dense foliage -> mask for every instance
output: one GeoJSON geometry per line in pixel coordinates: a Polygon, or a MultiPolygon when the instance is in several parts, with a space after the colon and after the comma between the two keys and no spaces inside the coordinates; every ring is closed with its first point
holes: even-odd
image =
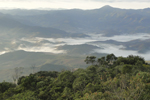
{"type": "Polygon", "coordinates": [[[113,54],[111,54],[104,57],[95,59],[97,58],[94,56],[87,56],[85,60],[86,63],[91,65],[85,69],[78,69],[74,71],[67,71],[69,70],[59,72],[53,71],[41,71],[34,74],[30,74],[29,76],[23,76],[19,78],[17,86],[11,83],[5,82],[0,83],[0,100],[149,100],[150,98],[150,72],[149,74],[150,69],[150,65],[145,62],[144,58],[138,57],[140,56],[135,56],[131,55],[127,57],[117,57],[113,54]]]}

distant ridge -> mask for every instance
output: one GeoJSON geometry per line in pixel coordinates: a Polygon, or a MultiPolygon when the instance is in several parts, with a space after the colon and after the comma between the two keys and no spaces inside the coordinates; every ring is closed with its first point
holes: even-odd
{"type": "Polygon", "coordinates": [[[45,28],[49,28],[49,27],[65,31],[69,33],[88,33],[86,32],[95,33],[102,33],[107,34],[107,36],[111,35],[129,33],[127,34],[136,33],[150,33],[150,8],[141,9],[137,10],[129,9],[123,9],[112,7],[108,5],[106,5],[101,8],[92,10],[82,10],[78,9],[64,10],[49,10],[51,11],[43,10],[4,10],[0,10],[0,13],[7,13],[7,16],[11,17],[17,21],[28,26],[36,26],[45,28]],[[26,14],[21,14],[24,12],[26,14]]]}
{"type": "Polygon", "coordinates": [[[98,9],[110,9],[115,8],[109,5],[106,5],[98,9]]]}

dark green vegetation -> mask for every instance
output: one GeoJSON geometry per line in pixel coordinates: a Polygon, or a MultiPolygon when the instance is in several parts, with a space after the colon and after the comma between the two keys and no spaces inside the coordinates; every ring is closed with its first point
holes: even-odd
{"type": "Polygon", "coordinates": [[[23,76],[19,78],[17,86],[11,83],[5,82],[0,83],[0,100],[102,100],[149,100],[150,98],[149,91],[150,93],[150,65],[145,62],[144,58],[138,57],[140,56],[135,56],[131,55],[127,57],[116,57],[115,55],[111,54],[105,57],[97,58],[97,60],[95,56],[87,56],[85,60],[86,63],[91,65],[85,69],[80,69],[70,71],[66,70],[60,72],[54,71],[41,71],[34,74],[30,74],[29,76],[23,76]]]}

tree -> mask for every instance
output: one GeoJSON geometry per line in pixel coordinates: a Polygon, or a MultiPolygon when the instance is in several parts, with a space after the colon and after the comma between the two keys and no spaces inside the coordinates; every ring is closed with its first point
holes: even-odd
{"type": "Polygon", "coordinates": [[[66,100],[72,100],[73,96],[72,97],[73,94],[71,89],[67,87],[65,87],[63,93],[62,91],[62,96],[61,97],[66,100]]]}
{"type": "Polygon", "coordinates": [[[87,74],[85,73],[80,73],[78,77],[75,79],[73,83],[73,87],[74,91],[77,91],[75,92],[79,91],[80,91],[80,92],[84,90],[85,86],[89,83],[89,79],[87,74]]]}
{"type": "Polygon", "coordinates": [[[0,93],[3,93],[10,88],[15,87],[16,87],[16,85],[8,82],[3,82],[1,83],[0,84],[0,93]]]}
{"type": "Polygon", "coordinates": [[[32,71],[33,75],[35,71],[35,65],[34,63],[31,67],[32,71]]]}
{"type": "Polygon", "coordinates": [[[86,63],[89,64],[91,63],[93,66],[96,61],[96,57],[94,56],[87,56],[85,60],[86,63]]]}
{"type": "Polygon", "coordinates": [[[58,82],[60,82],[62,86],[63,86],[67,87],[72,88],[72,84],[75,78],[75,77],[72,72],[68,71],[65,71],[61,73],[58,77],[58,82]]]}
{"type": "Polygon", "coordinates": [[[14,82],[17,86],[18,80],[21,76],[23,72],[23,68],[21,67],[16,67],[14,70],[14,74],[12,76],[13,80],[13,84],[14,82]]]}
{"type": "Polygon", "coordinates": [[[107,63],[105,59],[105,57],[100,57],[102,58],[98,58],[97,61],[98,65],[101,66],[105,65],[107,63]]]}
{"type": "Polygon", "coordinates": [[[129,73],[133,72],[132,71],[133,66],[131,65],[125,64],[127,65],[123,65],[122,70],[123,75],[124,74],[129,73]]]}
{"type": "Polygon", "coordinates": [[[117,58],[114,54],[109,54],[108,56],[107,54],[106,61],[108,61],[108,63],[113,64],[114,61],[118,59],[117,58]]]}

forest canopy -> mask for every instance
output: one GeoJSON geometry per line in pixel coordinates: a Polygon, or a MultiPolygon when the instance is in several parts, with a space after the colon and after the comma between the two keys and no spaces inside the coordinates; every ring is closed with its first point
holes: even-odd
{"type": "Polygon", "coordinates": [[[12,83],[3,81],[5,82],[0,83],[0,100],[102,100],[149,100],[150,98],[150,94],[149,96],[150,90],[150,66],[149,64],[145,62],[144,58],[143,58],[139,56],[130,55],[127,57],[117,57],[113,54],[110,54],[105,57],[97,58],[94,56],[88,56],[85,58],[85,62],[89,65],[86,69],[82,69],[80,68],[72,71],[68,70],[64,70],[60,72],[54,71],[40,71],[36,73],[32,74],[28,76],[22,76],[18,79],[17,84],[12,83]]]}

